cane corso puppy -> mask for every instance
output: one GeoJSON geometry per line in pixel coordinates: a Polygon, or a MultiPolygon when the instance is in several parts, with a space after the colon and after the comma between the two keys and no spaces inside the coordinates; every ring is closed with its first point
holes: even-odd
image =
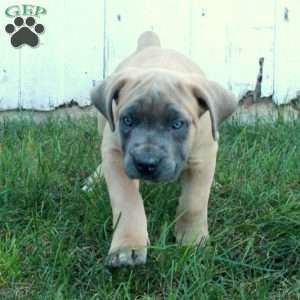
{"type": "MultiPolygon", "coordinates": [[[[91,100],[104,118],[105,124],[102,134],[102,171],[108,188],[113,215],[114,232],[106,264],[111,267],[139,265],[146,262],[148,240],[147,223],[142,199],[139,190],[139,180],[158,182],[169,182],[181,177],[182,185],[182,192],[177,210],[177,222],[175,228],[175,235],[178,242],[185,244],[199,244],[208,237],[207,210],[209,196],[215,170],[218,142],[218,126],[233,113],[237,106],[237,101],[234,95],[215,82],[208,79],[199,67],[188,58],[173,50],[161,48],[159,37],[154,32],[144,32],[139,39],[136,51],[121,63],[111,75],[100,83],[92,92],[91,100]]],[[[99,124],[103,123],[99,114],[99,124]]]]}

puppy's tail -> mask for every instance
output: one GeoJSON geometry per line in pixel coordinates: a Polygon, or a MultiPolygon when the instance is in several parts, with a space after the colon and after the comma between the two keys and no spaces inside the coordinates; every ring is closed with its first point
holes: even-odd
{"type": "Polygon", "coordinates": [[[151,31],[145,31],[145,32],[141,34],[138,40],[137,49],[137,51],[140,51],[146,48],[147,47],[161,47],[160,40],[157,34],[151,31]]]}

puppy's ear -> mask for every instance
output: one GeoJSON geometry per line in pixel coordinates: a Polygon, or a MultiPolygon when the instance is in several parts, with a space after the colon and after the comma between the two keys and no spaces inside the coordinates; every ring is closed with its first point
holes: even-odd
{"type": "Polygon", "coordinates": [[[199,104],[200,105],[208,110],[209,110],[212,126],[212,133],[214,140],[218,140],[218,126],[233,113],[236,109],[238,105],[237,99],[232,92],[225,89],[220,85],[218,83],[201,78],[193,79],[190,87],[199,104]]]}
{"type": "Polygon", "coordinates": [[[119,75],[112,75],[112,76],[107,78],[107,79],[102,81],[99,85],[92,90],[91,95],[91,101],[95,106],[103,115],[109,123],[111,130],[114,131],[115,129],[115,123],[113,113],[113,100],[117,100],[121,89],[123,88],[127,81],[126,77],[119,75]]]}

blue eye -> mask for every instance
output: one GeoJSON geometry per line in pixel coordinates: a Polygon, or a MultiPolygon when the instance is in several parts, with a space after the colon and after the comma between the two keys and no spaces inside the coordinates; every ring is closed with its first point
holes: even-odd
{"type": "Polygon", "coordinates": [[[179,120],[175,120],[177,121],[173,122],[172,127],[173,129],[177,130],[182,128],[185,123],[183,122],[185,121],[179,120]]]}
{"type": "Polygon", "coordinates": [[[127,116],[124,116],[122,120],[123,120],[124,125],[129,126],[127,127],[131,127],[133,125],[133,121],[131,117],[127,116]]]}

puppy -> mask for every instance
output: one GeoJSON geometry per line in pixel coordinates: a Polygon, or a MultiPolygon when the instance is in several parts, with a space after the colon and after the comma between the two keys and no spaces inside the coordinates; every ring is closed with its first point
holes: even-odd
{"type": "Polygon", "coordinates": [[[233,113],[237,106],[237,101],[234,95],[215,82],[207,79],[201,69],[187,57],[173,50],[162,48],[158,37],[154,32],[145,32],[140,36],[136,51],[118,66],[113,74],[103,81],[92,91],[91,98],[92,102],[106,120],[104,128],[101,148],[102,158],[102,169],[108,188],[113,215],[114,234],[106,263],[109,267],[132,266],[145,263],[149,241],[143,201],[139,192],[139,180],[158,182],[169,182],[181,177],[182,185],[182,192],[177,210],[177,222],[175,228],[176,240],[181,243],[197,245],[208,237],[207,210],[209,196],[215,170],[218,142],[218,126],[233,113]]]}

